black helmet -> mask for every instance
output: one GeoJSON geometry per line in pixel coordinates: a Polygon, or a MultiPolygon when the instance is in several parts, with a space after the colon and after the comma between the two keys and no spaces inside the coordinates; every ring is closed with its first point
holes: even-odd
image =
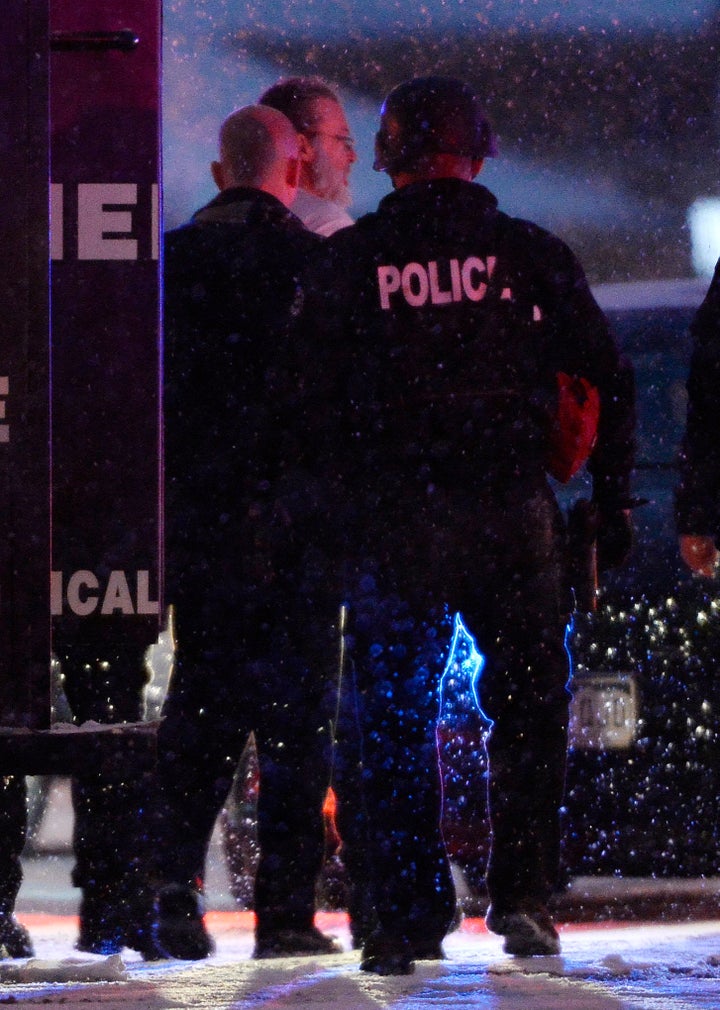
{"type": "Polygon", "coordinates": [[[489,124],[474,93],[468,85],[457,79],[433,76],[412,79],[394,88],[387,97],[382,105],[380,128],[376,135],[374,170],[392,172],[401,170],[424,153],[447,153],[479,159],[496,154],[495,141],[489,124]]]}

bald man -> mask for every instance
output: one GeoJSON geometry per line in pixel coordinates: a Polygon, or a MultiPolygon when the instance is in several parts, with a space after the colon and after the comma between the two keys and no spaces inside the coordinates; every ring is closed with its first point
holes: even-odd
{"type": "Polygon", "coordinates": [[[299,140],[289,120],[283,115],[274,115],[275,111],[259,106],[248,106],[233,113],[222,124],[219,137],[219,160],[211,163],[212,176],[218,188],[225,197],[216,198],[209,206],[195,215],[194,220],[198,220],[199,215],[204,217],[209,208],[234,199],[228,191],[243,187],[259,190],[273,196],[288,209],[294,201],[298,190],[300,173],[299,140]]]}
{"type": "Polygon", "coordinates": [[[177,638],[176,663],[159,733],[157,845],[160,883],[154,932],[159,950],[166,956],[200,960],[214,949],[202,919],[202,878],[209,839],[249,734],[254,733],[260,766],[258,831],[261,853],[255,886],[256,958],[329,954],[341,948],[314,926],[315,888],[323,857],[322,801],[329,777],[327,729],[321,702],[334,671],[336,641],[332,625],[337,604],[323,578],[322,546],[314,519],[315,495],[302,465],[304,446],[296,443],[293,412],[294,376],[290,323],[297,310],[297,281],[301,267],[320,242],[288,209],[298,188],[298,134],[280,111],[255,105],[234,112],[222,125],[213,175],[220,193],[185,225],[166,235],[164,278],[166,389],[167,601],[174,606],[177,638]]]}

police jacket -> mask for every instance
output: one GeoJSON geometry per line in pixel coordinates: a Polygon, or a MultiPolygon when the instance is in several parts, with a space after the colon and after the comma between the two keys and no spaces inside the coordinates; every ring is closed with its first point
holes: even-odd
{"type": "Polygon", "coordinates": [[[688,400],[686,429],[680,457],[680,480],[676,500],[677,525],[679,533],[720,537],[720,437],[718,429],[720,414],[720,264],[719,260],[708,291],[691,324],[693,347],[687,384],[688,400]]]}
{"type": "Polygon", "coordinates": [[[604,317],[592,296],[580,265],[564,242],[536,225],[500,213],[495,197],[482,186],[453,178],[410,184],[383,198],[377,210],[326,240],[305,281],[305,332],[311,348],[315,342],[317,409],[328,433],[328,469],[344,476],[358,491],[399,493],[413,483],[480,489],[490,481],[525,481],[544,472],[548,411],[552,411],[557,371],[584,376],[599,388],[602,404],[599,438],[589,464],[596,496],[609,509],[627,504],[633,455],[634,397],[631,366],[621,361],[604,317]],[[329,421],[333,402],[337,419],[329,421]]]}
{"type": "Polygon", "coordinates": [[[164,259],[165,429],[167,510],[170,547],[182,537],[198,540],[226,530],[275,493],[296,454],[291,445],[293,379],[288,366],[289,329],[297,307],[299,271],[320,242],[277,198],[253,188],[236,188],[222,192],[185,225],[166,234],[164,259]]]}

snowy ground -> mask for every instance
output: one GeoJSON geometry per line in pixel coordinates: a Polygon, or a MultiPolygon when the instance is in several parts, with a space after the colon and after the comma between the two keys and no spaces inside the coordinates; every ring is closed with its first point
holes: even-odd
{"type": "MultiPolygon", "coordinates": [[[[319,926],[337,935],[348,952],[330,957],[256,962],[252,960],[252,913],[234,911],[217,839],[212,846],[208,877],[209,928],[217,942],[216,956],[203,963],[163,962],[145,965],[133,951],[111,959],[81,955],[72,948],[77,934],[77,891],[70,884],[69,832],[72,826],[66,782],[59,781],[39,837],[40,854],[25,861],[26,874],[18,904],[18,915],[31,931],[36,950],[35,961],[0,961],[0,1003],[31,1007],[172,1010],[191,1007],[200,1010],[281,1010],[300,1007],[328,1010],[535,1010],[695,1010],[720,1008],[720,905],[717,921],[661,925],[562,925],[562,956],[519,960],[502,954],[502,940],[487,933],[481,919],[466,919],[460,930],[446,939],[446,961],[420,964],[412,977],[380,978],[359,972],[357,953],[351,951],[345,915],[337,913],[319,915],[319,926]]],[[[620,897],[623,883],[616,881],[620,897]]]]}
{"type": "MultiPolygon", "coordinates": [[[[37,961],[0,963],[0,1002],[56,1008],[88,1005],[110,1010],[121,1007],[166,1010],[188,1007],[227,1010],[309,1007],[330,1010],[359,1010],[423,1008],[509,1010],[601,1010],[718,1008],[720,1004],[720,922],[604,929],[572,927],[562,929],[562,956],[521,960],[504,956],[499,939],[486,933],[479,920],[470,920],[446,941],[447,960],[419,965],[413,976],[382,978],[359,972],[356,952],[319,958],[255,962],[249,959],[252,944],[251,913],[210,913],[208,923],[217,941],[217,954],[205,963],[144,963],[132,955],[106,959],[81,957],[72,950],[76,921],[71,917],[24,916],[36,939],[37,961]]],[[[335,932],[347,945],[348,935],[344,915],[321,916],[321,925],[335,932]]]]}

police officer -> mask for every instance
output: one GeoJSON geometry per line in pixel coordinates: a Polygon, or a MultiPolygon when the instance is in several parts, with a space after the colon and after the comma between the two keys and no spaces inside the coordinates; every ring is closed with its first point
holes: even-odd
{"type": "Polygon", "coordinates": [[[720,261],[718,261],[709,289],[691,324],[693,350],[687,384],[688,397],[687,420],[680,461],[681,478],[676,497],[676,514],[681,556],[691,570],[707,577],[713,576],[716,572],[720,534],[720,442],[717,436],[717,421],[720,411],[720,261]]]}
{"type": "Polygon", "coordinates": [[[384,101],[376,144],[375,169],[389,173],[394,189],[371,214],[326,241],[305,282],[304,355],[313,368],[306,376],[306,420],[338,497],[335,521],[327,526],[338,539],[351,621],[347,643],[355,672],[363,748],[364,804],[379,926],[365,943],[361,968],[381,974],[410,972],[417,957],[437,957],[453,912],[447,859],[440,831],[441,793],[435,737],[439,681],[447,655],[449,614],[459,611],[485,659],[478,696],[493,726],[487,740],[492,847],[487,872],[489,929],[504,936],[506,952],[521,955],[558,953],[559,940],[547,906],[558,870],[568,711],[568,658],[563,645],[571,602],[564,578],[564,526],[545,472],[548,420],[560,371],[585,377],[599,389],[603,407],[597,444],[589,464],[600,520],[598,551],[602,568],[621,562],[630,548],[629,481],[633,449],[633,384],[575,257],[562,241],[535,225],[500,212],[493,194],[472,182],[496,146],[478,100],[466,83],[428,76],[398,85],[384,101]]]}
{"type": "Polygon", "coordinates": [[[207,845],[249,734],[254,734],[259,761],[258,835],[261,855],[253,893],[256,922],[255,958],[332,953],[339,947],[314,926],[315,889],[324,851],[322,804],[328,781],[327,730],[322,707],[328,676],[334,673],[336,595],[327,602],[322,549],[314,533],[315,492],[302,466],[303,448],[292,439],[294,380],[289,327],[296,310],[300,268],[320,242],[288,210],[298,186],[299,150],[296,132],[284,115],[273,109],[254,105],[233,113],[221,127],[219,160],[212,167],[220,193],[185,226],[167,234],[165,248],[167,548],[167,599],[175,608],[177,636],[176,664],[158,735],[158,846],[160,888],[155,938],[166,956],[200,960],[214,949],[202,919],[202,882],[207,845]]]}

